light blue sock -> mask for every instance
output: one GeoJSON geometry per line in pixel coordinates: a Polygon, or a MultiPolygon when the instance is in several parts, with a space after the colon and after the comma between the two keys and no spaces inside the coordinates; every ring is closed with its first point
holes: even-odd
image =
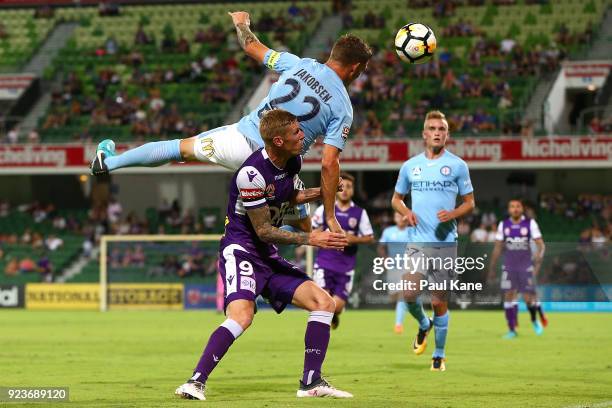
{"type": "Polygon", "coordinates": [[[162,165],[174,161],[182,161],[180,149],[180,139],[175,139],[167,141],[151,142],[125,152],[116,156],[106,157],[104,162],[110,171],[121,168],[135,166],[153,167],[162,165]]]}
{"type": "Polygon", "coordinates": [[[410,313],[419,323],[419,328],[422,330],[427,330],[430,324],[428,319],[423,308],[422,302],[419,298],[416,302],[408,302],[408,309],[410,313]]]}
{"type": "Polygon", "coordinates": [[[435,335],[435,345],[436,347],[432,357],[445,357],[445,346],[448,329],[449,317],[449,312],[447,311],[444,315],[440,316],[434,316],[433,320],[435,335]]]}
{"type": "Polygon", "coordinates": [[[396,304],[396,325],[403,325],[404,320],[406,311],[407,309],[406,302],[399,300],[396,304]]]}

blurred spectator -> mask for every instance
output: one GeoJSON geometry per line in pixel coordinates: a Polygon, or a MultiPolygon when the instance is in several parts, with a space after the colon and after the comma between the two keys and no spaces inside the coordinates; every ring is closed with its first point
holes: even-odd
{"type": "Polygon", "coordinates": [[[9,144],[14,144],[18,143],[19,135],[19,128],[16,126],[15,125],[7,134],[7,140],[9,144]]]}
{"type": "Polygon", "coordinates": [[[45,246],[51,251],[55,251],[64,244],[63,240],[55,235],[51,234],[45,241],[45,246]]]}
{"type": "Polygon", "coordinates": [[[122,214],[123,210],[121,205],[117,200],[115,197],[111,197],[107,208],[107,214],[108,220],[112,223],[116,223],[120,218],[122,214]]]}
{"type": "Polygon", "coordinates": [[[489,234],[484,223],[481,223],[478,228],[474,229],[471,234],[470,237],[471,242],[488,242],[488,238],[489,234]]]}
{"type": "Polygon", "coordinates": [[[31,144],[38,144],[40,141],[40,137],[38,132],[34,129],[33,129],[28,133],[27,142],[31,144]]]}
{"type": "Polygon", "coordinates": [[[4,270],[5,275],[10,276],[15,276],[19,274],[19,263],[18,259],[14,258],[9,258],[7,262],[6,263],[4,270]]]}
{"type": "Polygon", "coordinates": [[[486,242],[492,243],[496,241],[497,230],[497,226],[493,224],[494,225],[490,225],[488,231],[487,236],[487,240],[486,242]]]}

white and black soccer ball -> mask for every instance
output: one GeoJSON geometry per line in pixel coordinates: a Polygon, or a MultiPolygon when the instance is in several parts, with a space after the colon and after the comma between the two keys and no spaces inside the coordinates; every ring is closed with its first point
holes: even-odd
{"type": "Polygon", "coordinates": [[[421,64],[427,62],[434,54],[436,47],[436,39],[433,30],[425,24],[417,23],[409,23],[401,28],[396,35],[395,40],[395,45],[396,51],[401,60],[405,61],[412,64],[421,64]]]}

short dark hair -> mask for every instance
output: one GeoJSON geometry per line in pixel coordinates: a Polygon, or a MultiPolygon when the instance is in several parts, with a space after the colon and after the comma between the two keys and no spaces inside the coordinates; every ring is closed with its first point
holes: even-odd
{"type": "Polygon", "coordinates": [[[348,180],[352,182],[354,185],[355,181],[355,177],[354,176],[350,174],[345,172],[341,172],[340,175],[340,177],[344,180],[348,180]]]}
{"type": "Polygon", "coordinates": [[[333,47],[329,58],[346,66],[361,63],[366,64],[374,53],[371,48],[363,39],[351,34],[345,34],[336,41],[333,47]]]}
{"type": "Polygon", "coordinates": [[[523,198],[519,197],[511,197],[509,201],[508,200],[508,204],[509,206],[510,202],[515,201],[519,202],[524,208],[525,206],[525,204],[523,198]]]}
{"type": "Polygon", "coordinates": [[[260,121],[260,133],[265,143],[270,143],[275,136],[283,135],[287,132],[287,128],[292,124],[297,121],[297,117],[289,112],[281,109],[273,109],[265,112],[260,121]]]}

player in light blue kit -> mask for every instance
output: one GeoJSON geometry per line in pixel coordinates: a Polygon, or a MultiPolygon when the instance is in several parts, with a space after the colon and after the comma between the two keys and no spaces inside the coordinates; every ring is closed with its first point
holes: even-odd
{"type": "MultiPolygon", "coordinates": [[[[363,40],[351,35],[346,35],[337,40],[327,61],[322,64],[313,59],[301,58],[287,52],[278,52],[270,49],[259,41],[249,28],[250,18],[248,13],[240,11],[229,13],[236,28],[240,45],[248,55],[281,75],[257,108],[237,123],[211,130],[190,138],[148,143],[119,155],[115,154],[113,140],[106,140],[100,143],[91,165],[92,174],[104,174],[121,168],[133,166],[157,166],[171,162],[200,161],[216,163],[235,172],[251,154],[264,145],[259,130],[260,119],[264,111],[279,107],[297,116],[305,136],[302,154],[306,153],[319,136],[323,137],[321,180],[322,198],[329,228],[333,232],[342,232],[334,211],[336,189],[340,173],[339,156],[345,145],[353,121],[353,110],[346,87],[362,73],[372,55],[372,50],[363,40]]],[[[293,221],[292,225],[308,232],[311,228],[307,206],[300,206],[284,217],[293,221]]],[[[302,182],[297,179],[298,188],[303,188],[302,182]]]]}
{"type": "MultiPolygon", "coordinates": [[[[410,236],[407,220],[399,212],[394,212],[394,221],[395,225],[385,228],[379,241],[378,252],[379,256],[393,258],[397,255],[402,255],[405,253],[407,244],[410,236]]],[[[394,329],[396,334],[402,334],[404,329],[403,324],[407,305],[402,296],[401,290],[390,292],[391,299],[396,305],[396,317],[394,329]]],[[[396,283],[401,281],[403,273],[401,269],[387,270],[387,282],[391,282],[396,283]]]]}
{"type": "MultiPolygon", "coordinates": [[[[461,158],[444,149],[449,136],[448,124],[443,113],[431,110],[426,116],[422,135],[425,142],[425,152],[411,158],[402,165],[392,200],[393,209],[403,215],[410,226],[410,243],[406,249],[408,256],[412,258],[415,269],[405,271],[404,279],[415,281],[426,279],[431,283],[447,282],[455,277],[454,269],[445,269],[447,262],[439,262],[445,259],[457,257],[457,227],[455,219],[470,213],[475,205],[474,196],[467,165],[461,158]],[[411,210],[404,204],[404,196],[411,194],[412,206],[411,210]],[[457,195],[462,196],[462,204],[455,209],[457,195]]],[[[430,291],[432,306],[434,313],[433,321],[427,317],[418,299],[419,291],[406,290],[404,294],[411,314],[419,324],[419,330],[413,344],[413,352],[418,355],[425,351],[427,334],[433,326],[435,333],[435,350],[432,357],[431,371],[445,371],[445,346],[449,320],[448,305],[449,292],[445,290],[430,291]]]]}

